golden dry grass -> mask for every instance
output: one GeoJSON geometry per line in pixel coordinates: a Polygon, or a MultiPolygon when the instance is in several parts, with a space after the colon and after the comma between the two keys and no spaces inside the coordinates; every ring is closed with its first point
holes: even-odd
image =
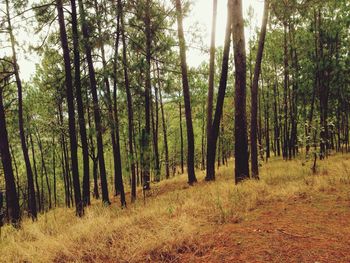
{"type": "Polygon", "coordinates": [[[40,216],[38,222],[24,221],[22,229],[18,231],[9,226],[3,227],[0,245],[0,262],[102,262],[137,262],[152,261],[152,253],[161,247],[162,251],[172,250],[178,244],[189,242],[200,234],[214,229],[221,225],[232,223],[238,223],[250,217],[251,211],[266,203],[271,203],[291,197],[311,193],[321,193],[330,189],[340,189],[344,197],[350,199],[350,157],[346,155],[335,155],[324,161],[318,163],[318,175],[313,175],[310,168],[311,163],[302,164],[302,160],[284,161],[277,158],[262,165],[260,181],[247,181],[237,186],[233,184],[233,161],[230,162],[228,167],[221,167],[217,173],[217,181],[209,183],[203,182],[203,172],[197,172],[199,183],[191,188],[187,185],[185,175],[179,176],[155,185],[145,204],[141,198],[134,204],[125,209],[119,209],[115,203],[109,207],[103,207],[99,203],[95,203],[86,211],[86,215],[81,219],[74,217],[74,209],[59,208],[40,216]]]}

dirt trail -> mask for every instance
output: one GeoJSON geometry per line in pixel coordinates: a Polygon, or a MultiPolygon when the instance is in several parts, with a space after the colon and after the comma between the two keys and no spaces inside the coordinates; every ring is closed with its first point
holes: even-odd
{"type": "Polygon", "coordinates": [[[253,211],[248,212],[244,220],[238,223],[229,223],[213,226],[205,233],[179,244],[174,244],[173,249],[165,251],[160,248],[151,252],[148,256],[150,262],[299,262],[321,263],[340,262],[350,262],[350,197],[349,192],[342,194],[330,191],[309,195],[305,193],[287,199],[272,203],[263,204],[253,211]]]}

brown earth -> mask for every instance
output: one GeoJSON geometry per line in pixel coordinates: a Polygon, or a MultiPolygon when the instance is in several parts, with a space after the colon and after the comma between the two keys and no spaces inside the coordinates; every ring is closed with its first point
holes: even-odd
{"type": "Polygon", "coordinates": [[[145,256],[148,262],[299,262],[321,263],[338,262],[350,262],[350,196],[346,193],[340,194],[334,189],[328,192],[318,193],[311,195],[304,193],[289,199],[271,203],[263,204],[256,209],[247,213],[245,219],[241,222],[237,221],[209,227],[205,234],[200,234],[189,239],[180,244],[174,244],[169,248],[165,249],[160,247],[145,256]]]}

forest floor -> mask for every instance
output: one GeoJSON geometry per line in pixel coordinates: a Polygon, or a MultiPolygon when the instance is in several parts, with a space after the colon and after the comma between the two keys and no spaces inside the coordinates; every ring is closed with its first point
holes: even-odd
{"type": "Polygon", "coordinates": [[[120,209],[116,198],[110,207],[104,207],[98,202],[94,202],[82,219],[76,218],[73,209],[59,208],[40,216],[38,222],[25,221],[21,230],[17,231],[8,226],[3,228],[0,244],[0,262],[311,262],[350,262],[350,156],[338,154],[318,163],[317,174],[312,174],[311,169],[312,163],[299,159],[286,162],[275,157],[261,166],[261,181],[247,181],[237,186],[233,184],[233,162],[217,171],[217,181],[209,183],[203,181],[204,173],[197,171],[199,183],[192,187],[186,185],[186,175],[177,176],[171,179],[154,184],[144,203],[141,193],[137,202],[126,209],[120,209]]]}

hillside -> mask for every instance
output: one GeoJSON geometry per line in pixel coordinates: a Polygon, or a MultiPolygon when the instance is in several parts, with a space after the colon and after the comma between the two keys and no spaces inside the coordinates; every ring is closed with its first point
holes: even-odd
{"type": "Polygon", "coordinates": [[[247,181],[237,186],[233,184],[233,162],[230,160],[228,167],[220,167],[216,182],[207,183],[203,181],[203,175],[198,170],[199,183],[192,187],[186,185],[186,176],[182,175],[153,185],[145,204],[140,195],[136,203],[122,210],[118,207],[119,201],[115,200],[110,207],[102,207],[98,201],[87,209],[85,216],[81,219],[75,217],[73,209],[59,208],[40,216],[35,224],[26,219],[18,232],[9,226],[2,229],[0,248],[0,262],[350,262],[350,180],[350,155],[335,155],[319,163],[317,175],[312,175],[310,162],[303,165],[301,160],[283,161],[279,159],[273,159],[261,167],[261,181],[247,181]]]}

